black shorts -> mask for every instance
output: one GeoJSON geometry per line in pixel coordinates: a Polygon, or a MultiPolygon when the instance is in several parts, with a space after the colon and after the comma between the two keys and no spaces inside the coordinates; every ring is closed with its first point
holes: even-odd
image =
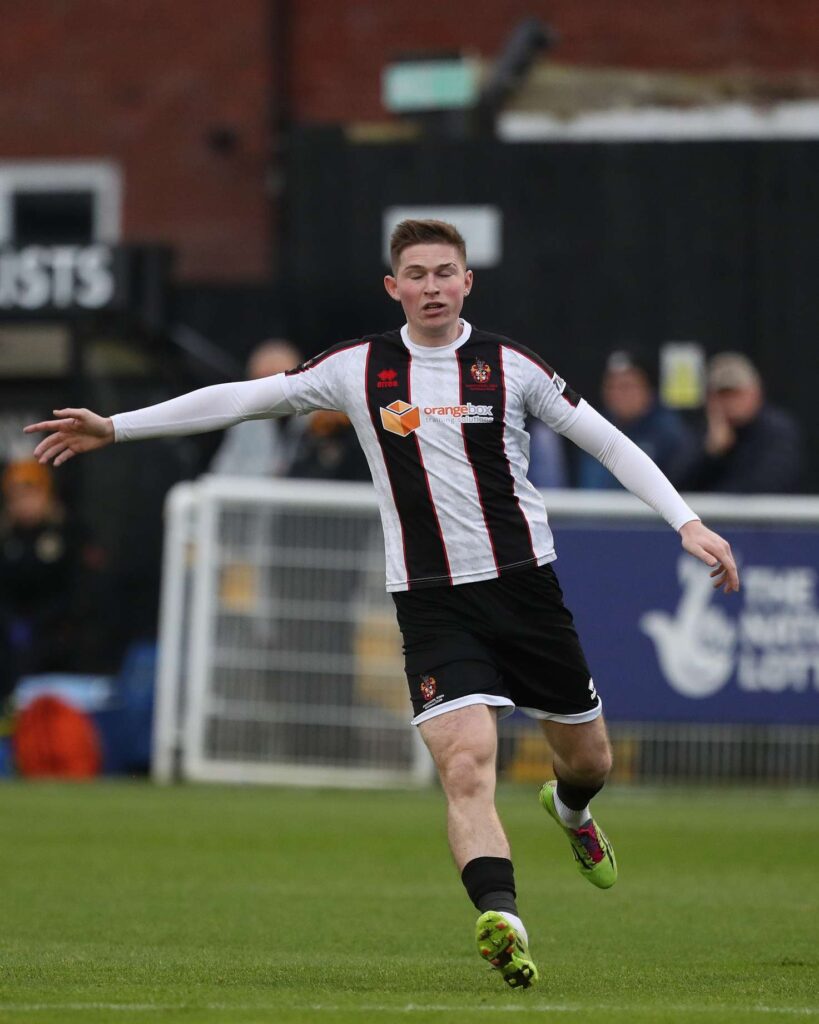
{"type": "Polygon", "coordinates": [[[486,581],[392,593],[404,642],[405,668],[417,724],[445,711],[477,703],[499,707],[499,718],[519,706],[536,717],[571,723],[590,721],[601,713],[601,705],[569,611],[564,605],[562,592],[552,567],[548,564],[486,581]]]}

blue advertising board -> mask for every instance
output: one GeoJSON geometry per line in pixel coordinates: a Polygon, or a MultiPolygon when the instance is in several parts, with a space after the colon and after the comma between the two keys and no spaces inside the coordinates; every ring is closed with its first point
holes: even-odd
{"type": "Polygon", "coordinates": [[[713,590],[707,566],[682,551],[679,541],[667,527],[642,524],[609,526],[587,523],[572,525],[558,522],[555,526],[558,559],[554,566],[575,621],[609,720],[616,721],[819,724],[819,596],[816,591],[819,562],[819,528],[718,526],[718,531],[729,540],[741,571],[741,591],[727,596],[713,590]]]}

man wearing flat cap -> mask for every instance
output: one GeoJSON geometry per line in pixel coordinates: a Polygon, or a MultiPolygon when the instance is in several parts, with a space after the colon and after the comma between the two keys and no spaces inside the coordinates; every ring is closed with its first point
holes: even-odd
{"type": "Polygon", "coordinates": [[[687,468],[678,484],[681,490],[733,493],[795,493],[801,489],[802,465],[802,441],[797,424],[790,414],[766,402],[760,374],[748,357],[738,352],[723,352],[714,356],[709,363],[707,380],[706,427],[698,453],[687,468]]]}

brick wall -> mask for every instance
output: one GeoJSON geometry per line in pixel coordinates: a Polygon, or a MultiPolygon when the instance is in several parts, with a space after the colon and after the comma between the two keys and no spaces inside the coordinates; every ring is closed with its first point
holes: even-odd
{"type": "Polygon", "coordinates": [[[276,13],[286,9],[290,16],[289,95],[295,120],[317,122],[383,119],[379,79],[383,65],[402,50],[466,48],[487,57],[496,54],[513,25],[524,16],[538,15],[558,29],[562,40],[552,56],[565,64],[685,70],[743,69],[765,73],[819,71],[819,26],[815,0],[686,0],[685,4],[659,0],[453,0],[446,4],[389,0],[263,0],[0,0],[0,159],[109,158],[119,162],[125,177],[124,230],[128,240],[165,241],[177,248],[179,279],[222,282],[262,280],[270,271],[271,205],[266,183],[271,155],[270,120],[271,93],[279,73],[273,57],[276,13]],[[236,149],[218,152],[208,141],[213,130],[224,127],[235,133],[236,149]]]}
{"type": "Polygon", "coordinates": [[[166,241],[177,247],[179,277],[188,279],[251,280],[267,274],[269,243],[269,202],[264,186],[268,155],[270,40],[266,0],[142,0],[29,0],[3,3],[0,44],[0,159],[113,158],[125,172],[124,231],[129,240],[166,241]],[[237,144],[234,152],[218,153],[207,142],[210,131],[222,125],[236,132],[237,144]]]}
{"type": "Polygon", "coordinates": [[[819,70],[819,17],[815,0],[685,0],[684,4],[662,0],[453,0],[449,4],[380,0],[364,3],[343,3],[338,0],[299,0],[293,3],[294,27],[293,98],[297,117],[304,120],[327,121],[384,117],[380,102],[380,68],[397,53],[419,49],[467,49],[486,57],[495,55],[513,26],[524,17],[535,15],[552,25],[560,33],[560,44],[552,53],[554,59],[567,64],[695,71],[734,69],[771,73],[819,70]]]}

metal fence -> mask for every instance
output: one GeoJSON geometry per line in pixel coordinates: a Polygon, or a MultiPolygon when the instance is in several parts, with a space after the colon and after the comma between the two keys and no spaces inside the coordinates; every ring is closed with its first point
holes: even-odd
{"type": "MultiPolygon", "coordinates": [[[[160,636],[160,665],[154,733],[153,774],[159,781],[178,776],[202,780],[350,786],[422,785],[433,779],[432,764],[415,730],[409,725],[410,711],[392,602],[384,589],[383,543],[374,493],[370,485],[207,478],[175,488],[168,500],[160,636]]],[[[724,781],[819,782],[819,728],[814,726],[651,723],[610,722],[615,758],[615,776],[623,781],[724,781]]],[[[518,713],[502,724],[500,764],[504,778],[537,783],[550,774],[550,754],[533,721],[518,713]]],[[[581,522],[589,517],[633,523],[655,515],[628,496],[550,492],[548,504],[553,521],[581,522]]],[[[737,502],[708,500],[696,503],[712,520],[729,517],[766,522],[776,509],[767,499],[737,502]]],[[[814,515],[815,507],[788,500],[785,520],[814,515]]]]}

